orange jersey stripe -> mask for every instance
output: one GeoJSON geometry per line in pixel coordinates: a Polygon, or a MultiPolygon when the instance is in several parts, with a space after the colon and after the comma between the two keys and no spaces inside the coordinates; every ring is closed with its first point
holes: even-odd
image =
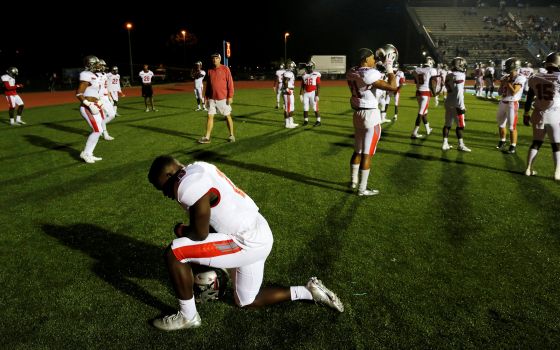
{"type": "Polygon", "coordinates": [[[232,240],[225,240],[223,241],[219,241],[179,247],[173,250],[175,257],[180,261],[185,259],[200,258],[208,258],[231,254],[241,251],[241,248],[232,240]]]}

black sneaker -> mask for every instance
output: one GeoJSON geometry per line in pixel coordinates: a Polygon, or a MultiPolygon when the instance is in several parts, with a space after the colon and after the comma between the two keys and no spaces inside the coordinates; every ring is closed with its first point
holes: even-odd
{"type": "Polygon", "coordinates": [[[496,147],[498,149],[502,149],[506,143],[505,141],[501,141],[501,139],[496,147]]]}
{"type": "Polygon", "coordinates": [[[508,153],[511,154],[515,154],[516,152],[516,146],[512,145],[511,144],[508,150],[508,153]]]}
{"type": "Polygon", "coordinates": [[[320,121],[316,121],[313,126],[314,127],[321,126],[321,122],[320,121]]]}
{"type": "Polygon", "coordinates": [[[307,120],[304,120],[303,124],[301,125],[306,126],[309,124],[307,120]]]}

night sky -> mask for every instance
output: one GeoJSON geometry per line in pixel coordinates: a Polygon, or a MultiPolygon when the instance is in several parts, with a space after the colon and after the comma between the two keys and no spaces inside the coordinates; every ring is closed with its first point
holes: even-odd
{"type": "Polygon", "coordinates": [[[306,1],[264,2],[262,6],[249,5],[245,2],[206,2],[196,6],[188,2],[176,5],[162,3],[146,7],[124,4],[98,3],[81,2],[74,8],[68,7],[61,11],[55,6],[39,5],[31,11],[28,4],[10,3],[10,14],[4,14],[4,33],[0,42],[0,70],[12,65],[33,74],[59,70],[69,67],[81,67],[84,55],[93,54],[105,59],[109,65],[117,64],[128,71],[128,34],[124,24],[129,20],[134,26],[131,32],[132,57],[135,66],[144,63],[190,68],[193,62],[201,60],[207,67],[210,53],[221,52],[222,39],[230,41],[232,46],[231,65],[233,69],[270,65],[284,57],[284,32],[290,32],[287,45],[288,57],[301,63],[314,54],[344,54],[350,56],[360,47],[374,48],[386,43],[394,43],[401,52],[401,62],[412,61],[418,58],[417,37],[406,33],[411,31],[403,1],[308,0],[306,1]],[[197,39],[184,47],[180,32],[183,28],[197,39]]]}

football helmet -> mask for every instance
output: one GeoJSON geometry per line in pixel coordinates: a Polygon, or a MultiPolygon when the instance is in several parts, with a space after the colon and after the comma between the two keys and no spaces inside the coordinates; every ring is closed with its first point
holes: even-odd
{"type": "Polygon", "coordinates": [[[285,65],[284,67],[284,64],[280,64],[279,67],[279,69],[284,69],[285,65]]]}
{"type": "Polygon", "coordinates": [[[15,67],[9,67],[6,72],[7,72],[7,74],[13,78],[15,78],[19,73],[18,69],[15,67]]]}
{"type": "Polygon", "coordinates": [[[297,67],[296,66],[295,62],[288,60],[286,63],[286,69],[289,70],[293,70],[297,67]]]}
{"type": "Polygon", "coordinates": [[[521,61],[519,58],[515,57],[511,57],[507,59],[506,60],[504,64],[504,72],[507,73],[511,73],[516,70],[518,70],[521,66],[521,61]]]}
{"type": "Polygon", "coordinates": [[[312,61],[308,61],[310,62],[306,63],[305,67],[305,71],[308,73],[312,73],[315,67],[315,63],[312,61]]]}
{"type": "Polygon", "coordinates": [[[98,68],[100,72],[104,72],[106,71],[106,67],[107,65],[105,61],[103,59],[99,59],[98,68]]]}
{"type": "Polygon", "coordinates": [[[428,55],[425,59],[423,64],[421,65],[424,67],[428,67],[433,68],[435,64],[435,62],[433,58],[429,56],[428,55]]]}
{"type": "Polygon", "coordinates": [[[89,71],[94,72],[97,70],[99,62],[99,59],[95,56],[91,55],[84,57],[84,63],[85,69],[89,71]]]}
{"type": "Polygon", "coordinates": [[[198,266],[192,265],[194,278],[193,290],[196,302],[206,302],[223,298],[228,282],[228,274],[226,270],[217,268],[213,268],[199,265],[198,266]]]}
{"type": "Polygon", "coordinates": [[[487,64],[487,67],[495,67],[495,62],[491,60],[489,60],[487,64]]]}
{"type": "Polygon", "coordinates": [[[390,44],[386,44],[376,50],[374,56],[374,57],[377,62],[386,63],[387,59],[391,59],[393,63],[394,62],[398,61],[398,51],[394,45],[390,44]]]}
{"type": "Polygon", "coordinates": [[[451,69],[454,71],[465,72],[467,69],[467,61],[462,57],[455,57],[451,62],[451,69]]]}
{"type": "Polygon", "coordinates": [[[196,63],[195,61],[195,66],[197,66],[201,67],[202,66],[202,62],[201,61],[197,61],[196,63]]]}
{"type": "Polygon", "coordinates": [[[112,69],[112,73],[114,74],[118,74],[118,68],[117,66],[113,66],[112,69]]]}
{"type": "Polygon", "coordinates": [[[556,68],[560,68],[560,52],[551,52],[546,58],[544,62],[544,64],[545,68],[552,67],[556,68]]]}

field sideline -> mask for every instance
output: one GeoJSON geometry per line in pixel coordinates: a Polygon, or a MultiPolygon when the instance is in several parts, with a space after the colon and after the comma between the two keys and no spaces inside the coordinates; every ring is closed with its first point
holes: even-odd
{"type": "MultiPolygon", "coordinates": [[[[90,165],[78,159],[89,131],[75,103],[29,108],[24,113],[25,126],[0,125],[1,239],[0,272],[2,316],[0,326],[5,349],[54,348],[183,348],[296,349],[459,348],[556,348],[560,342],[560,263],[558,222],[560,184],[554,181],[550,144],[543,145],[535,165],[538,177],[523,176],[526,154],[531,141],[531,129],[520,124],[518,154],[505,154],[497,151],[496,103],[466,95],[467,114],[465,141],[473,153],[441,152],[443,107],[430,106],[430,122],[435,132],[424,140],[409,140],[417,109],[412,86],[404,87],[398,122],[386,124],[372,166],[369,186],[380,190],[380,196],[365,198],[347,192],[353,130],[346,86],[324,86],[321,90],[322,126],[284,130],[281,112],[273,109],[274,99],[270,81],[263,88],[237,88],[233,108],[237,142],[228,144],[225,123],[216,119],[212,143],[201,146],[194,141],[203,135],[206,115],[195,111],[194,97],[188,84],[173,93],[154,95],[159,112],[146,114],[142,98],[130,95],[120,101],[119,116],[108,127],[115,141],[100,140],[95,153],[104,160],[90,165]],[[346,308],[343,314],[309,303],[288,303],[260,310],[239,310],[230,300],[199,305],[202,328],[163,334],[149,325],[149,320],[177,309],[162,259],[163,248],[171,241],[174,222],[187,220],[181,208],[155,190],[146,179],[153,157],[169,153],[186,163],[201,159],[215,164],[256,201],[272,229],[276,242],[267,261],[264,284],[299,285],[315,274],[340,296],[346,308]]],[[[296,102],[295,122],[302,122],[301,103],[296,102]]],[[[448,140],[456,148],[454,132],[448,140]]]]}

